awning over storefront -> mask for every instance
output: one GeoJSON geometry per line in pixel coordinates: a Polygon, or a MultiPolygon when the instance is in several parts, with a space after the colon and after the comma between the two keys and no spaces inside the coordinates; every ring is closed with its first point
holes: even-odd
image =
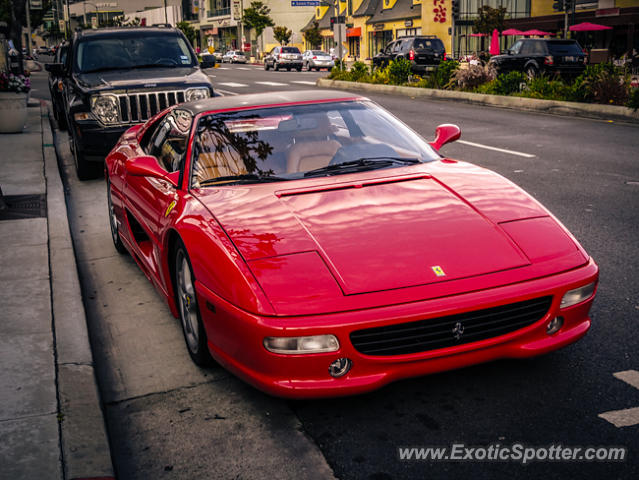
{"type": "Polygon", "coordinates": [[[346,36],[349,37],[361,37],[361,27],[355,27],[353,28],[348,28],[346,31],[346,36]]]}

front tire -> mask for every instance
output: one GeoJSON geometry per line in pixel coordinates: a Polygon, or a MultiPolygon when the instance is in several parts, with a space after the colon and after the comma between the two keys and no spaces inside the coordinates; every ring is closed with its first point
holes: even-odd
{"type": "Polygon", "coordinates": [[[108,207],[109,221],[112,239],[115,248],[117,252],[123,254],[128,253],[120,237],[118,224],[113,205],[112,200],[111,185],[109,180],[107,177],[107,195],[108,207]]]}
{"type": "Polygon", "coordinates": [[[212,358],[208,349],[207,338],[202,322],[195,289],[195,280],[189,256],[183,243],[178,241],[174,260],[175,264],[175,295],[183,332],[189,354],[194,363],[200,366],[205,366],[211,364],[212,358]]]}
{"type": "Polygon", "coordinates": [[[274,61],[273,68],[275,71],[279,71],[279,65],[276,61],[275,63],[274,61]]]}
{"type": "Polygon", "coordinates": [[[85,159],[82,153],[81,153],[73,135],[71,135],[72,147],[71,148],[76,169],[76,173],[79,180],[83,181],[93,179],[98,177],[98,170],[97,166],[92,164],[85,159]]]}
{"type": "Polygon", "coordinates": [[[526,68],[526,74],[529,79],[533,79],[534,78],[538,75],[538,71],[536,67],[532,65],[531,65],[526,68]]]}
{"type": "Polygon", "coordinates": [[[267,62],[265,62],[264,65],[264,70],[267,71],[269,70],[269,66],[267,62]]]}

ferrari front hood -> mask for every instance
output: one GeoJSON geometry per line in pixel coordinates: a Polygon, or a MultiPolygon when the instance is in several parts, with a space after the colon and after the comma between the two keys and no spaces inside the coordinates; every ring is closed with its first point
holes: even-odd
{"type": "Polygon", "coordinates": [[[390,290],[467,278],[526,266],[531,262],[511,238],[497,225],[440,182],[428,175],[406,178],[381,178],[369,182],[312,186],[296,190],[242,189],[227,189],[209,193],[203,199],[251,267],[261,260],[308,252],[318,254],[345,295],[390,290]]]}
{"type": "Polygon", "coordinates": [[[330,188],[307,192],[282,192],[280,200],[312,238],[345,294],[355,294],[395,289],[459,279],[525,266],[530,262],[510,238],[497,226],[473,209],[470,205],[432,178],[422,178],[357,185],[350,188],[330,188]]]}

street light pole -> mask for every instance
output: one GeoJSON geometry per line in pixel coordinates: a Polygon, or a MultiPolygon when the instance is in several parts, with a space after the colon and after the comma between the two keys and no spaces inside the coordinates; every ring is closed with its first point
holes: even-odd
{"type": "Polygon", "coordinates": [[[165,20],[165,24],[168,24],[167,4],[167,2],[168,1],[164,0],[164,8],[165,20]]]}

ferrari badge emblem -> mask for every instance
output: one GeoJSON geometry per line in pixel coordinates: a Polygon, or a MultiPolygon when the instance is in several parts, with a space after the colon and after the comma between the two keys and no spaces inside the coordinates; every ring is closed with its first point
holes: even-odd
{"type": "Polygon", "coordinates": [[[176,205],[176,201],[174,199],[169,205],[167,208],[165,213],[165,217],[169,217],[168,216],[173,209],[176,205]]]}
{"type": "Polygon", "coordinates": [[[452,330],[453,337],[458,341],[460,340],[464,332],[464,327],[462,323],[461,322],[457,322],[452,330]]]}
{"type": "Polygon", "coordinates": [[[441,277],[446,276],[445,272],[443,270],[440,266],[432,266],[431,268],[437,277],[441,277]]]}

